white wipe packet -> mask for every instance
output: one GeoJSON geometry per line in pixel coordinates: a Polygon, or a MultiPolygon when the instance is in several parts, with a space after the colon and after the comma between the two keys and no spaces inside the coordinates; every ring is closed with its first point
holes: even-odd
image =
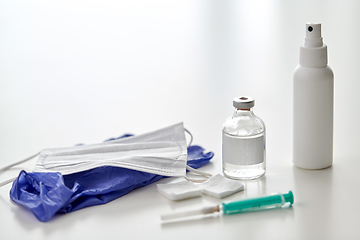
{"type": "Polygon", "coordinates": [[[244,185],[238,181],[236,180],[232,180],[223,176],[219,174],[213,176],[203,183],[199,184],[202,189],[202,193],[218,198],[223,198],[231,195],[237,192],[244,190],[244,185]]]}
{"type": "Polygon", "coordinates": [[[188,181],[183,181],[175,183],[161,184],[157,184],[157,190],[163,195],[171,200],[182,200],[197,197],[201,195],[201,193],[209,195],[218,198],[223,198],[231,195],[237,192],[244,190],[244,185],[238,181],[229,179],[221,175],[217,174],[217,175],[211,177],[206,181],[202,183],[198,184],[188,181]]]}
{"type": "Polygon", "coordinates": [[[197,197],[201,196],[202,192],[201,188],[192,182],[188,181],[180,181],[182,182],[163,184],[157,184],[157,190],[163,195],[169,199],[175,201],[180,200],[197,197]]]}

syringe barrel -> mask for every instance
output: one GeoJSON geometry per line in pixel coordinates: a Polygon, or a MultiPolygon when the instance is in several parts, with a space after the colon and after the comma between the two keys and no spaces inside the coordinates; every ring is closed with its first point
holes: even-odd
{"type": "Polygon", "coordinates": [[[281,194],[281,193],[268,196],[242,200],[228,203],[222,203],[223,209],[223,213],[226,215],[244,212],[248,212],[261,210],[274,208],[278,208],[282,206],[286,203],[289,202],[291,206],[292,205],[294,201],[293,193],[290,190],[289,192],[285,194],[281,194]]]}

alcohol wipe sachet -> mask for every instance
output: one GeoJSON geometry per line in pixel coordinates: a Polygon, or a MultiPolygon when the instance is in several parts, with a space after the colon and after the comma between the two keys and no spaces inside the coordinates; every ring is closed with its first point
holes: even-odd
{"type": "Polygon", "coordinates": [[[206,181],[203,183],[199,184],[202,189],[202,193],[218,198],[223,198],[231,195],[237,192],[244,190],[244,185],[238,181],[229,179],[223,176],[218,174],[210,178],[206,181]]]}
{"type": "Polygon", "coordinates": [[[217,175],[211,177],[203,183],[195,183],[188,181],[183,181],[175,183],[161,184],[157,184],[157,190],[163,195],[169,199],[177,201],[200,196],[202,193],[210,196],[215,197],[220,199],[231,195],[237,192],[244,190],[244,185],[238,181],[229,179],[221,175],[217,174],[217,175]]]}
{"type": "Polygon", "coordinates": [[[182,182],[163,184],[157,184],[157,190],[163,195],[169,199],[175,201],[180,200],[197,197],[201,196],[202,192],[202,189],[197,185],[192,182],[188,181],[180,181],[182,182]]]}

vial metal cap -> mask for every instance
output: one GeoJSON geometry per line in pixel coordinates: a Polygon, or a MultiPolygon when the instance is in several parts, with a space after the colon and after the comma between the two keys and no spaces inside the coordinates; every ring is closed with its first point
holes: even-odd
{"type": "Polygon", "coordinates": [[[233,105],[235,108],[242,109],[247,109],[252,108],[255,104],[255,100],[253,98],[246,96],[240,96],[242,97],[237,97],[233,99],[233,105]]]}

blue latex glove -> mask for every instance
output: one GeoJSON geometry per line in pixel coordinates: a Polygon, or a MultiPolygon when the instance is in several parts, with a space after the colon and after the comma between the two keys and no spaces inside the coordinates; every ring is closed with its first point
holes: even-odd
{"type": "MultiPolygon", "coordinates": [[[[122,196],[137,188],[145,186],[164,178],[164,176],[123,168],[106,166],[108,167],[101,167],[86,171],[63,176],[61,173],[48,173],[40,172],[28,173],[22,170],[18,177],[13,183],[10,193],[10,198],[15,202],[29,209],[40,221],[44,222],[48,221],[53,217],[55,213],[67,213],[91,206],[104,204],[122,196]]],[[[193,168],[198,168],[208,163],[214,154],[212,152],[204,153],[204,149],[199,146],[190,146],[188,149],[188,159],[187,164],[193,168]]]]}

